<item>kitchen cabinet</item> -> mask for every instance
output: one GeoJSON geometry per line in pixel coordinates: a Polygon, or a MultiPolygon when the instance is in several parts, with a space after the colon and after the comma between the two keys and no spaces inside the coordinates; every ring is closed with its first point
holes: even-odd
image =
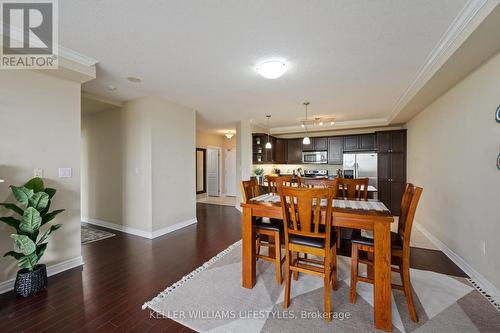
{"type": "Polygon", "coordinates": [[[302,138],[297,138],[299,139],[288,139],[287,146],[287,163],[290,164],[298,164],[302,163],[302,138]]]}
{"type": "Polygon", "coordinates": [[[360,135],[350,135],[344,137],[344,151],[348,152],[355,151],[368,151],[376,149],[376,136],[373,134],[364,134],[360,135]]]}
{"type": "Polygon", "coordinates": [[[264,134],[253,134],[252,137],[252,159],[254,164],[261,164],[266,162],[266,156],[265,143],[266,143],[264,134]]]}
{"type": "Polygon", "coordinates": [[[339,165],[343,165],[344,138],[341,135],[337,137],[329,137],[327,141],[328,141],[328,164],[339,165]]]}
{"type": "Polygon", "coordinates": [[[328,150],[328,138],[324,137],[317,137],[319,138],[314,138],[313,142],[314,144],[314,150],[317,151],[324,151],[328,150]]]}
{"type": "Polygon", "coordinates": [[[378,164],[378,199],[384,203],[391,211],[395,215],[400,215],[400,204],[406,183],[406,131],[397,131],[377,132],[378,164]]]}
{"type": "Polygon", "coordinates": [[[286,164],[287,162],[287,155],[288,141],[290,140],[282,139],[276,139],[273,147],[274,149],[274,162],[277,163],[282,164],[286,164]]]}

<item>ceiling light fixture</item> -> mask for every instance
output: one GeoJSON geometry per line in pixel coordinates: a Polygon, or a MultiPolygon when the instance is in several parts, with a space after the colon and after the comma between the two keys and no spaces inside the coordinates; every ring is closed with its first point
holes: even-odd
{"type": "Polygon", "coordinates": [[[134,77],[130,76],[132,77],[127,77],[127,80],[133,83],[141,83],[142,81],[142,79],[137,77],[134,77]]]}
{"type": "Polygon", "coordinates": [[[257,65],[256,70],[261,76],[267,79],[276,79],[280,77],[285,73],[287,69],[287,65],[285,62],[277,60],[269,60],[271,61],[266,61],[261,63],[257,65]]]}
{"type": "Polygon", "coordinates": [[[266,115],[267,119],[268,134],[267,143],[265,144],[265,148],[267,149],[271,149],[272,147],[270,140],[270,128],[269,123],[271,115],[266,115]]]}
{"type": "Polygon", "coordinates": [[[234,133],[232,131],[228,131],[224,134],[226,138],[230,140],[234,135],[234,133]]]}
{"type": "MultiPolygon", "coordinates": [[[[303,139],[303,144],[305,145],[309,145],[310,143],[310,139],[307,134],[307,125],[306,127],[304,122],[303,124],[306,130],[306,135],[303,139]]],[[[307,114],[309,102],[305,102],[303,103],[305,106],[305,122],[307,122],[307,114]]]]}

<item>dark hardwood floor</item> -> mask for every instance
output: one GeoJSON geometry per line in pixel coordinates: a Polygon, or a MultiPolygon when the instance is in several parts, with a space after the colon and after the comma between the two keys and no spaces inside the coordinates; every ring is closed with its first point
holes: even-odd
{"type": "MultiPolygon", "coordinates": [[[[0,332],[86,332],[190,332],[191,330],[171,320],[150,318],[150,310],[140,310],[143,303],[153,298],[160,292],[236,241],[241,238],[240,213],[233,207],[197,204],[197,213],[198,223],[154,240],[150,240],[110,230],[117,236],[82,246],[82,253],[85,263],[84,267],[70,270],[49,278],[49,286],[48,290],[28,298],[18,298],[11,292],[0,295],[0,332]]],[[[412,252],[412,267],[430,270],[450,275],[467,276],[440,251],[427,250],[414,248],[412,252]]],[[[340,252],[348,253],[347,247],[340,252]]]]}

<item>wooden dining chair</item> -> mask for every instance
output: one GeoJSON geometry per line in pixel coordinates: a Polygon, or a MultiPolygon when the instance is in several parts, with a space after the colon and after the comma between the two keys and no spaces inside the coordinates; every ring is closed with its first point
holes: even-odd
{"type": "Polygon", "coordinates": [[[278,186],[292,186],[293,179],[292,176],[275,176],[267,175],[265,176],[265,180],[267,183],[268,193],[278,193],[278,186]]]}
{"type": "Polygon", "coordinates": [[[324,307],[327,321],[331,320],[330,280],[334,290],[337,288],[336,240],[335,233],[332,229],[332,210],[333,188],[301,188],[281,187],[280,193],[283,218],[285,241],[285,291],[284,308],[288,308],[290,303],[291,273],[297,276],[299,272],[324,277],[324,307]],[[323,260],[311,259],[305,257],[301,258],[300,254],[323,257],[323,260]],[[324,202],[324,207],[320,205],[322,198],[324,202]]]}
{"type": "MultiPolygon", "coordinates": [[[[281,254],[281,248],[283,228],[282,221],[273,219],[265,221],[263,218],[256,218],[255,222],[256,244],[256,259],[261,259],[275,263],[276,269],[276,280],[278,284],[282,284],[282,265],[285,259],[281,254]],[[268,248],[268,255],[260,254],[261,246],[264,246],[268,248]]],[[[259,195],[260,195],[260,187],[256,179],[252,179],[248,181],[242,181],[240,186],[243,199],[245,203],[249,200],[259,195]]]]}
{"type": "MultiPolygon", "coordinates": [[[[338,178],[338,182],[337,197],[339,198],[355,200],[368,200],[368,187],[369,179],[367,178],[350,179],[346,178],[338,178]]],[[[337,235],[337,247],[340,248],[342,238],[349,239],[351,237],[353,230],[349,228],[344,228],[336,227],[337,235]]]]}
{"type": "Polygon", "coordinates": [[[334,189],[334,197],[338,196],[337,195],[338,183],[338,179],[318,178],[298,177],[298,186],[300,187],[317,188],[321,188],[330,187],[334,189]]]}
{"type": "MultiPolygon", "coordinates": [[[[408,304],[410,316],[413,321],[417,322],[418,320],[414,305],[410,277],[410,240],[414,217],[420,197],[422,193],[423,189],[412,184],[407,184],[401,202],[401,213],[399,219],[398,232],[391,232],[391,264],[398,267],[391,267],[391,270],[399,273],[402,281],[402,285],[392,284],[392,288],[398,289],[403,291],[408,304]]],[[[374,244],[373,239],[361,236],[361,231],[355,231],[352,236],[352,257],[350,297],[351,303],[355,303],[356,299],[356,285],[358,281],[366,282],[373,284],[373,280],[369,277],[362,277],[358,276],[358,264],[361,262],[374,266],[373,260],[359,260],[359,252],[362,251],[369,253],[374,253],[374,244]]]]}

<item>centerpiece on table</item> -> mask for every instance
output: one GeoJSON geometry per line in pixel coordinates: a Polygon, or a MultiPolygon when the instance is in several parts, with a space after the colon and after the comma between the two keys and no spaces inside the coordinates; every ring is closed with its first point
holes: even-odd
{"type": "Polygon", "coordinates": [[[17,294],[26,297],[47,288],[47,275],[46,266],[38,263],[47,248],[49,235],[54,231],[60,228],[63,225],[59,224],[52,225],[48,228],[43,228],[47,223],[51,221],[65,209],[60,209],[49,212],[51,201],[57,191],[52,188],[45,188],[42,178],[33,178],[24,185],[19,187],[11,185],[10,187],[14,196],[18,203],[0,203],[0,205],[15,213],[11,216],[0,217],[0,220],[16,230],[17,231],[9,236],[15,241],[15,250],[5,253],[4,257],[10,256],[16,259],[20,269],[17,273],[14,290],[17,294]],[[39,234],[42,227],[45,231],[41,235],[39,234]]]}

